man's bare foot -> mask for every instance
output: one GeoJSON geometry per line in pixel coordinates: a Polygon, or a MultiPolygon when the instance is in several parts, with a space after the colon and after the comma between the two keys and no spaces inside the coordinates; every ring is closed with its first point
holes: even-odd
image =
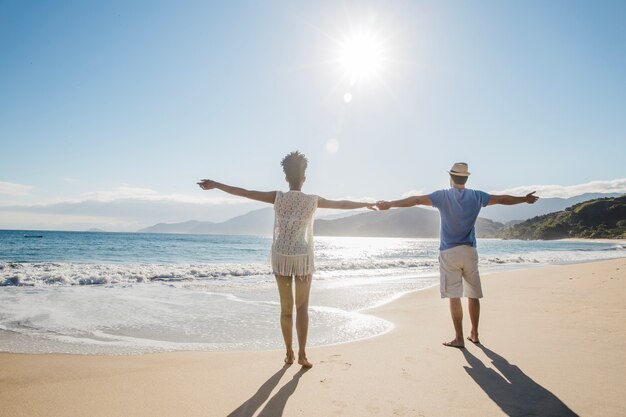
{"type": "Polygon", "coordinates": [[[444,342],[443,345],[447,347],[462,348],[464,348],[464,343],[463,339],[455,339],[449,342],[444,342]]]}
{"type": "Polygon", "coordinates": [[[293,364],[295,359],[295,355],[293,351],[289,352],[288,351],[284,360],[285,364],[289,364],[287,365],[293,364]]]}
{"type": "Polygon", "coordinates": [[[299,355],[298,362],[302,367],[307,368],[312,368],[313,365],[312,365],[304,355],[299,355]]]}
{"type": "Polygon", "coordinates": [[[468,340],[475,344],[479,344],[480,342],[477,334],[475,333],[471,333],[469,337],[467,337],[467,341],[468,340]]]}

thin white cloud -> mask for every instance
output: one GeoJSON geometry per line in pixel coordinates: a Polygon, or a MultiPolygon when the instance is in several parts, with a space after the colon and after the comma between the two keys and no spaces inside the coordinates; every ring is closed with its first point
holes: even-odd
{"type": "Polygon", "coordinates": [[[182,194],[162,194],[157,191],[148,188],[134,187],[125,184],[113,190],[91,192],[83,194],[81,198],[75,199],[70,202],[75,203],[86,201],[111,202],[121,200],[132,200],[170,202],[193,204],[206,204],[210,205],[229,204],[242,204],[248,202],[245,198],[214,195],[199,196],[182,194]]]}
{"type": "Polygon", "coordinates": [[[127,186],[128,185],[123,185],[113,190],[89,192],[84,194],[82,199],[92,201],[108,202],[120,199],[133,199],[150,200],[160,195],[157,191],[151,189],[127,186]]]}
{"type": "Polygon", "coordinates": [[[80,180],[72,177],[67,177],[63,178],[64,181],[70,183],[76,183],[80,182],[80,180]]]}
{"type": "Polygon", "coordinates": [[[19,196],[28,195],[30,191],[33,187],[32,186],[0,181],[0,194],[4,194],[8,195],[19,196]]]}
{"type": "Polygon", "coordinates": [[[427,193],[420,189],[421,190],[410,190],[402,194],[401,198],[405,198],[413,196],[418,196],[427,194],[427,193]]]}
{"type": "Polygon", "coordinates": [[[556,197],[563,198],[568,198],[588,193],[626,193],[626,178],[621,179],[592,181],[587,183],[569,186],[553,185],[535,185],[523,186],[502,190],[490,191],[491,194],[496,194],[524,195],[533,191],[539,196],[545,198],[552,198],[556,197]]]}

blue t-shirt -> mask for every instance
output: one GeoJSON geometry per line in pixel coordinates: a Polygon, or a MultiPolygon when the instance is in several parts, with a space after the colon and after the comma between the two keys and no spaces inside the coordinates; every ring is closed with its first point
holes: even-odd
{"type": "Polygon", "coordinates": [[[450,189],[435,191],[429,195],[433,205],[439,210],[441,219],[440,240],[440,250],[444,250],[463,245],[470,245],[476,248],[475,227],[475,223],[481,208],[487,206],[491,197],[487,192],[479,191],[465,188],[461,189],[450,188],[450,189]]]}

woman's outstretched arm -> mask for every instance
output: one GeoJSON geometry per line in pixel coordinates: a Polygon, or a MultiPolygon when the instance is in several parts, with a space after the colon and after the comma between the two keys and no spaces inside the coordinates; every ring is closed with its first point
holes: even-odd
{"type": "Polygon", "coordinates": [[[318,197],[318,208],[343,209],[353,209],[364,208],[375,209],[375,204],[371,203],[366,203],[347,200],[328,200],[322,197],[318,197]]]}
{"type": "Polygon", "coordinates": [[[380,210],[386,210],[395,207],[401,208],[406,207],[410,207],[418,205],[432,206],[432,201],[428,195],[423,195],[421,196],[413,196],[398,200],[390,201],[381,201],[377,202],[376,207],[380,210]]]}
{"type": "Polygon", "coordinates": [[[276,191],[265,192],[259,191],[249,190],[220,183],[216,181],[204,179],[197,183],[203,190],[219,189],[230,194],[247,198],[267,203],[274,204],[276,197],[276,191]]]}

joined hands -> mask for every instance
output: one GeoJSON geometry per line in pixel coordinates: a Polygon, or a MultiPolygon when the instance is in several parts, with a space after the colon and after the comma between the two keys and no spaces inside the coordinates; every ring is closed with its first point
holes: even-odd
{"type": "Polygon", "coordinates": [[[389,201],[383,200],[379,200],[374,206],[376,207],[375,210],[387,210],[391,208],[391,204],[389,201]]]}

